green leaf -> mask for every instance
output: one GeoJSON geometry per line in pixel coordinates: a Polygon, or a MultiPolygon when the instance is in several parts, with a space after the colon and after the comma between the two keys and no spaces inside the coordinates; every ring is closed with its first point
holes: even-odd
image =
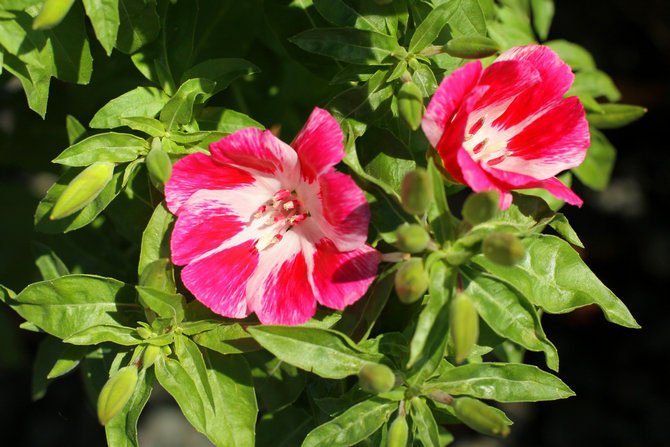
{"type": "Polygon", "coordinates": [[[60,377],[74,370],[79,364],[81,360],[88,350],[88,348],[84,346],[66,346],[66,347],[62,354],[53,366],[47,375],[46,379],[52,379],[60,377]]]}
{"type": "Polygon", "coordinates": [[[171,257],[170,244],[170,236],[175,217],[168,210],[164,202],[161,202],[155,209],[142,235],[140,255],[138,266],[138,274],[141,275],[145,268],[151,263],[162,259],[171,257]]]}
{"type": "Polygon", "coordinates": [[[139,316],[139,307],[135,302],[135,293],[132,287],[114,279],[88,275],[70,275],[51,280],[34,283],[28,286],[13,299],[8,300],[11,307],[25,319],[33,323],[46,332],[60,338],[67,338],[78,332],[93,326],[126,324],[134,322],[139,316]]]}
{"type": "Polygon", "coordinates": [[[40,271],[43,280],[49,280],[64,276],[69,274],[69,270],[59,257],[47,246],[37,241],[32,241],[32,251],[35,258],[35,263],[40,271]]]}
{"type": "Polygon", "coordinates": [[[116,48],[125,53],[129,54],[133,53],[146,44],[152,41],[157,37],[160,30],[160,24],[159,17],[156,11],[156,3],[151,1],[127,0],[118,0],[119,6],[119,16],[120,22],[116,42],[116,48]]]}
{"type": "Polygon", "coordinates": [[[555,9],[554,4],[554,0],[531,0],[530,5],[531,3],[532,17],[533,25],[540,40],[543,41],[547,38],[553,18],[555,9]]]}
{"type": "Polygon", "coordinates": [[[378,70],[369,80],[365,85],[346,90],[331,100],[326,106],[340,121],[350,117],[358,119],[371,115],[375,116],[387,111],[390,106],[393,93],[393,86],[385,82],[389,72],[385,70],[378,70]]]}
{"type": "Polygon", "coordinates": [[[257,66],[243,59],[235,58],[219,58],[215,59],[209,59],[192,67],[185,72],[181,79],[181,83],[189,79],[202,78],[214,81],[216,85],[209,95],[213,95],[227,88],[229,84],[240,76],[249,75],[261,71],[257,66]]]}
{"type": "Polygon", "coordinates": [[[581,46],[576,44],[562,39],[545,42],[545,45],[548,46],[558,54],[562,60],[572,67],[573,70],[595,70],[596,66],[593,58],[589,52],[581,46]]]}
{"type": "Polygon", "coordinates": [[[433,187],[433,200],[427,212],[428,221],[438,243],[442,245],[446,242],[454,239],[454,226],[453,217],[450,211],[445,192],[445,187],[442,176],[438,170],[434,159],[428,159],[427,171],[433,187]]]}
{"type": "Polygon", "coordinates": [[[93,128],[115,128],[125,125],[121,118],[132,117],[145,117],[152,118],[163,108],[170,99],[167,95],[157,88],[151,87],[137,87],[108,102],[96,113],[88,125],[93,128]]]}
{"type": "Polygon", "coordinates": [[[155,377],[153,369],[139,370],[136,385],[132,395],[122,410],[105,424],[105,433],[109,447],[139,447],[137,436],[137,423],[140,415],[149,398],[155,382],[155,377]]]}
{"type": "Polygon", "coordinates": [[[350,28],[323,28],[304,31],[289,39],[293,43],[307,51],[331,57],[344,62],[367,65],[383,63],[399,46],[398,42],[393,37],[373,31],[350,28]]]}
{"type": "Polygon", "coordinates": [[[75,345],[93,345],[105,342],[112,342],[119,345],[130,346],[137,345],[143,341],[134,328],[124,326],[108,324],[102,325],[95,325],[74,333],[63,340],[65,343],[69,343],[75,345]]]}
{"type": "Polygon", "coordinates": [[[363,365],[370,362],[378,362],[381,356],[365,352],[356,348],[352,341],[342,334],[334,331],[304,327],[272,326],[255,326],[248,328],[249,333],[265,348],[272,353],[279,359],[325,378],[337,379],[357,374],[363,365]]]}
{"type": "Polygon", "coordinates": [[[532,351],[541,351],[545,353],[547,366],[554,370],[558,370],[558,355],[555,347],[545,336],[538,316],[532,304],[505,283],[492,276],[467,267],[461,267],[461,275],[468,283],[463,292],[470,297],[480,316],[497,334],[510,340],[532,351]]]}
{"type": "Polygon", "coordinates": [[[191,121],[193,114],[193,108],[197,99],[201,96],[211,95],[215,87],[215,83],[210,80],[202,78],[188,79],[181,85],[176,93],[165,105],[160,114],[160,120],[165,123],[168,131],[172,130],[175,124],[187,124],[191,121]]]}
{"type": "Polygon", "coordinates": [[[37,67],[28,65],[11,54],[8,53],[3,55],[3,65],[6,70],[18,78],[21,83],[25,93],[29,107],[43,118],[45,117],[49,92],[50,80],[51,74],[42,67],[37,67]]]}
{"type": "Polygon", "coordinates": [[[70,166],[87,166],[96,162],[102,161],[120,163],[132,161],[148,151],[149,146],[145,140],[130,134],[125,134],[110,132],[91,136],[71,146],[66,149],[52,161],[59,164],[70,166]]]}
{"type": "Polygon", "coordinates": [[[608,129],[622,127],[639,119],[647,112],[646,108],[638,106],[625,104],[600,104],[600,113],[587,113],[587,118],[590,124],[600,129],[608,129]]]}
{"type": "Polygon", "coordinates": [[[153,118],[139,116],[137,117],[122,117],[119,119],[122,125],[130,127],[131,129],[140,131],[154,137],[162,137],[165,135],[166,131],[163,123],[153,118]]]}
{"type": "Polygon", "coordinates": [[[448,21],[449,25],[454,36],[461,35],[468,35],[477,34],[485,36],[487,29],[484,15],[478,0],[461,0],[457,2],[453,1],[455,9],[448,21]]]}
{"type": "Polygon", "coordinates": [[[201,433],[205,433],[206,426],[204,402],[199,395],[194,380],[183,366],[176,360],[159,356],[154,365],[156,377],[161,385],[176,401],[187,420],[201,433]]]}
{"type": "Polygon", "coordinates": [[[116,43],[118,30],[120,25],[119,8],[119,0],[83,0],[83,4],[87,15],[90,19],[96,36],[109,57],[116,43]]]}
{"type": "Polygon", "coordinates": [[[91,77],[93,60],[90,51],[85,25],[83,8],[76,3],[71,9],[69,13],[59,25],[43,33],[48,39],[47,48],[52,47],[55,74],[57,78],[67,82],[75,82],[79,84],[88,84],[91,77]]]}
{"type": "Polygon", "coordinates": [[[417,27],[411,40],[408,49],[409,53],[417,53],[433,43],[447,23],[448,23],[453,30],[461,34],[486,34],[486,26],[483,13],[477,0],[451,0],[453,1],[443,2],[433,9],[417,27]]]}
{"type": "Polygon", "coordinates": [[[621,94],[610,77],[605,73],[601,71],[592,69],[593,70],[586,70],[576,73],[574,82],[571,88],[566,94],[567,96],[585,94],[589,94],[595,98],[604,97],[612,102],[616,102],[620,100],[621,94]]]}
{"type": "Polygon", "coordinates": [[[305,373],[297,368],[274,357],[266,351],[258,351],[244,355],[250,364],[255,390],[264,412],[274,413],[292,404],[299,396],[305,387],[305,373]]]}
{"type": "Polygon", "coordinates": [[[483,257],[477,257],[476,261],[488,270],[511,284],[536,305],[550,313],[564,313],[592,303],[598,304],[609,321],[627,327],[638,328],[639,326],[624,304],[603,284],[581,259],[578,253],[566,242],[559,238],[548,235],[539,235],[533,238],[526,238],[522,241],[528,252],[527,257],[517,265],[509,267],[495,265],[483,257]]]}
{"type": "Polygon", "coordinates": [[[562,213],[557,213],[556,215],[549,224],[552,228],[568,242],[573,245],[583,248],[585,248],[578,236],[574,229],[572,228],[567,219],[562,213]]]}
{"type": "Polygon", "coordinates": [[[40,343],[33,361],[31,380],[31,397],[34,402],[42,398],[46,393],[47,388],[51,381],[47,376],[54,366],[64,353],[68,346],[56,338],[47,335],[40,343]]]}
{"type": "Polygon", "coordinates": [[[408,172],[414,170],[416,164],[408,150],[390,131],[370,126],[364,135],[356,143],[361,149],[358,159],[368,176],[377,180],[373,183],[388,185],[399,197],[403,179],[408,172]]]}
{"type": "Polygon", "coordinates": [[[201,352],[196,344],[189,338],[183,335],[177,334],[175,338],[175,352],[181,365],[193,380],[198,393],[203,402],[205,409],[213,407],[214,403],[212,393],[212,389],[207,376],[207,372],[204,359],[201,352]]]}
{"type": "Polygon", "coordinates": [[[261,129],[265,129],[263,125],[244,114],[233,110],[221,107],[206,107],[196,118],[201,130],[216,131],[231,134],[244,128],[253,127],[261,129]]]}
{"type": "Polygon", "coordinates": [[[199,333],[193,336],[193,340],[198,344],[202,346],[222,354],[235,354],[255,351],[261,348],[255,340],[238,323],[232,324],[222,324],[213,329],[199,333]]]}
{"type": "Polygon", "coordinates": [[[340,447],[351,446],[367,438],[379,429],[389,418],[391,414],[397,408],[398,403],[375,398],[371,398],[353,406],[336,418],[317,427],[309,433],[302,444],[302,447],[315,447],[319,446],[340,447]]]}
{"type": "Polygon", "coordinates": [[[81,361],[81,375],[89,401],[92,407],[96,407],[99,394],[105,384],[113,373],[117,371],[123,364],[128,364],[131,360],[132,352],[126,348],[111,344],[103,344],[95,349],[91,348],[81,361]]]}
{"type": "Polygon", "coordinates": [[[163,318],[171,318],[176,323],[181,322],[184,318],[186,303],[184,296],[180,294],[168,293],[150,287],[136,286],[139,296],[139,301],[144,307],[152,310],[159,316],[163,318]]]}
{"type": "Polygon", "coordinates": [[[557,377],[532,365],[501,363],[473,363],[446,370],[441,376],[425,387],[429,390],[438,389],[451,395],[469,395],[477,398],[495,400],[499,402],[530,402],[561,399],[574,396],[574,392],[557,377]]]}
{"type": "Polygon", "coordinates": [[[68,137],[68,141],[70,145],[74,144],[85,138],[87,133],[85,128],[75,117],[71,115],[66,115],[66,128],[68,137]]]}
{"type": "Polygon", "coordinates": [[[571,170],[580,181],[591,188],[600,191],[605,189],[609,183],[616,157],[616,150],[602,133],[591,126],[590,130],[591,136],[591,144],[587,151],[586,157],[583,163],[579,166],[571,170]]]}
{"type": "Polygon", "coordinates": [[[342,0],[314,0],[313,3],[319,14],[335,26],[344,27],[349,27],[382,33],[386,33],[386,25],[383,16],[369,15],[360,13],[342,0]]]}
{"type": "Polygon", "coordinates": [[[410,413],[412,421],[417,433],[417,437],[424,447],[441,447],[437,422],[436,422],[431,410],[423,398],[416,397],[411,400],[410,413]]]}
{"type": "Polygon", "coordinates": [[[292,447],[300,445],[305,437],[313,427],[313,417],[305,411],[294,406],[290,406],[277,413],[264,413],[257,425],[257,432],[256,447],[292,447]],[[281,433],[281,438],[276,437],[278,433],[281,433]]]}
{"type": "Polygon", "coordinates": [[[59,24],[68,13],[75,0],[45,0],[39,13],[35,18],[33,22],[33,29],[49,29],[59,24]]]}

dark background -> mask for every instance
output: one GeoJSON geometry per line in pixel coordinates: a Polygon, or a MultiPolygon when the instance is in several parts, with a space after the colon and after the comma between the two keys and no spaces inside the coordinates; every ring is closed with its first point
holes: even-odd
{"type": "MultiPolygon", "coordinates": [[[[561,446],[668,446],[667,424],[670,420],[667,357],[670,346],[670,309],[667,293],[670,276],[670,234],[663,211],[670,203],[670,147],[667,136],[670,124],[670,3],[666,0],[560,0],[550,38],[562,38],[581,44],[592,52],[599,68],[610,74],[622,92],[622,102],[643,105],[650,110],[643,119],[624,128],[605,132],[619,152],[610,187],[600,194],[575,184],[574,190],[585,199],[584,207],[564,210],[586,247],[583,256],[590,267],[628,306],[643,328],[630,330],[606,322],[598,309],[588,307],[564,316],[545,316],[545,330],[558,349],[561,360],[560,377],[577,393],[577,397],[557,402],[513,405],[506,408],[516,424],[505,442],[472,437],[466,429],[457,434],[458,445],[561,446]]],[[[65,113],[75,113],[84,124],[108,98],[134,87],[135,78],[122,75],[130,72],[127,57],[112,57],[115,68],[106,73],[94,72],[95,85],[105,85],[105,90],[53,82],[46,121],[27,109],[22,89],[4,72],[0,81],[0,282],[17,291],[38,278],[30,250],[33,210],[56,169],[49,162],[67,143],[64,127],[65,113]]],[[[33,404],[30,399],[30,364],[41,336],[17,329],[20,319],[5,307],[0,307],[0,430],[4,440],[25,446],[105,446],[104,435],[75,373],[52,383],[45,398],[33,404]]],[[[529,359],[541,365],[541,358],[531,355],[529,359]]],[[[95,57],[104,57],[97,46],[95,57]]]]}

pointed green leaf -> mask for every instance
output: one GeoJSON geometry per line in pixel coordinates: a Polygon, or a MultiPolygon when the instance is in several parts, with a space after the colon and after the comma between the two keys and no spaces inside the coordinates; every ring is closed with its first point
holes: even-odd
{"type": "Polygon", "coordinates": [[[382,15],[362,14],[342,0],[314,0],[313,3],[319,14],[335,26],[344,27],[348,27],[386,33],[386,25],[382,15]]]}
{"type": "Polygon", "coordinates": [[[583,163],[579,166],[571,170],[581,182],[593,189],[600,191],[605,189],[609,183],[616,157],[616,150],[603,134],[593,127],[590,128],[591,138],[591,144],[587,151],[586,157],[583,163]]]}
{"type": "Polygon", "coordinates": [[[72,145],[76,143],[85,138],[87,133],[85,128],[75,117],[71,115],[66,115],[66,126],[69,144],[72,145]]]}
{"type": "Polygon", "coordinates": [[[162,202],[155,209],[143,233],[138,268],[138,274],[141,275],[145,268],[150,264],[161,259],[169,259],[171,255],[170,248],[170,236],[173,223],[175,219],[174,215],[169,212],[164,202],[162,202]]]}
{"type": "Polygon", "coordinates": [[[410,413],[413,424],[416,430],[418,439],[424,447],[441,447],[439,436],[438,426],[432,413],[432,411],[423,398],[415,397],[411,400],[410,413]]]}
{"type": "Polygon", "coordinates": [[[64,343],[69,343],[75,345],[93,345],[105,342],[112,342],[119,345],[130,346],[137,345],[143,341],[135,329],[131,327],[109,324],[102,324],[89,327],[80,331],[76,332],[64,339],[64,343]]]}
{"type": "Polygon", "coordinates": [[[40,271],[43,280],[49,280],[64,276],[69,274],[69,270],[58,256],[47,246],[37,241],[32,241],[32,250],[35,257],[35,263],[40,271]]]}
{"type": "Polygon", "coordinates": [[[544,43],[557,53],[561,58],[564,61],[574,69],[572,70],[594,70],[596,66],[593,58],[589,52],[581,46],[565,40],[559,39],[561,40],[554,40],[544,43]]]}
{"type": "Polygon", "coordinates": [[[63,151],[53,162],[69,166],[87,166],[97,162],[104,161],[118,163],[133,161],[142,154],[148,152],[148,143],[143,139],[130,134],[125,134],[110,132],[91,136],[71,146],[63,151]]]}
{"type": "Polygon", "coordinates": [[[209,95],[212,95],[225,89],[233,81],[240,76],[249,75],[261,71],[257,66],[243,59],[235,58],[218,58],[216,59],[209,59],[190,68],[182,76],[181,81],[184,82],[189,79],[202,78],[214,81],[216,85],[209,95]]]}
{"type": "Polygon", "coordinates": [[[108,102],[96,113],[88,125],[93,128],[114,128],[126,125],[120,118],[131,117],[142,117],[153,118],[165,105],[171,99],[159,89],[152,87],[137,87],[108,102]]]}
{"type": "Polygon", "coordinates": [[[600,129],[606,129],[622,127],[639,119],[647,112],[646,108],[638,106],[625,104],[600,104],[600,113],[588,113],[587,118],[590,124],[600,129]]]}
{"type": "Polygon", "coordinates": [[[566,94],[568,96],[586,93],[596,98],[600,97],[604,97],[613,102],[620,101],[621,94],[610,77],[604,72],[597,70],[585,70],[576,73],[574,82],[571,88],[566,94]]]}
{"type": "Polygon", "coordinates": [[[198,344],[202,346],[222,354],[234,354],[255,351],[261,349],[260,345],[238,324],[222,324],[213,329],[201,332],[193,336],[193,340],[198,344]]]}
{"type": "Polygon", "coordinates": [[[176,401],[185,417],[193,426],[197,430],[204,434],[206,428],[205,403],[198,393],[194,380],[183,366],[176,360],[159,356],[154,365],[156,377],[161,385],[176,401]]]}
{"type": "Polygon", "coordinates": [[[344,62],[367,65],[374,64],[379,64],[392,54],[399,46],[395,38],[378,32],[351,28],[323,28],[304,31],[289,39],[293,43],[307,51],[331,57],[344,62]]]}
{"type": "Polygon", "coordinates": [[[65,350],[53,366],[47,375],[46,379],[53,379],[64,375],[72,371],[79,365],[80,361],[89,349],[85,346],[67,346],[65,350]]]}
{"type": "Polygon", "coordinates": [[[203,78],[188,79],[181,85],[176,93],[165,105],[160,114],[160,120],[165,123],[168,131],[172,130],[175,124],[187,124],[191,121],[193,114],[193,108],[197,100],[202,96],[210,95],[213,91],[216,85],[213,81],[203,78]]]}
{"type": "Polygon", "coordinates": [[[216,131],[232,134],[236,131],[244,128],[253,127],[264,129],[264,126],[246,115],[245,114],[221,107],[206,107],[196,118],[201,130],[216,131]]]}
{"type": "Polygon", "coordinates": [[[119,0],[82,0],[87,14],[90,19],[96,36],[109,57],[116,43],[120,21],[119,14],[119,0]]]}
{"type": "Polygon", "coordinates": [[[159,316],[163,318],[171,318],[175,323],[179,323],[184,319],[184,315],[186,303],[184,296],[180,294],[169,293],[149,287],[139,286],[135,287],[139,295],[139,301],[144,307],[152,310],[159,316]]]}
{"type": "Polygon", "coordinates": [[[125,53],[129,54],[133,53],[146,44],[152,41],[157,37],[160,30],[160,24],[159,17],[156,11],[156,2],[148,1],[126,0],[118,0],[119,6],[119,18],[120,22],[117,35],[116,44],[116,48],[125,53]]]}

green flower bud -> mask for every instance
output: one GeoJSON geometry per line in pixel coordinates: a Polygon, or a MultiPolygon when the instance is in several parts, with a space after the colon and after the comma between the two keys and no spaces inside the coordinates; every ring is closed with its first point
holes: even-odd
{"type": "Polygon", "coordinates": [[[159,138],[154,138],[152,142],[152,147],[145,160],[151,180],[154,184],[161,185],[167,182],[170,178],[172,171],[172,162],[169,156],[162,148],[159,138]]]}
{"type": "Polygon", "coordinates": [[[153,337],[155,334],[150,330],[142,326],[136,327],[136,331],[141,338],[146,339],[153,337]]]}
{"type": "Polygon", "coordinates": [[[510,233],[504,232],[496,232],[490,234],[485,237],[482,243],[482,252],[491,261],[501,265],[508,266],[514,265],[520,261],[525,257],[526,250],[518,237],[510,233]]]}
{"type": "Polygon", "coordinates": [[[137,380],[138,376],[136,367],[131,365],[120,369],[109,379],[103,387],[98,398],[97,407],[98,419],[103,426],[117,414],[121,411],[133,393],[137,380]]]}
{"type": "Polygon", "coordinates": [[[508,423],[495,408],[491,407],[476,399],[468,397],[461,397],[454,400],[452,404],[455,414],[461,421],[471,428],[483,434],[500,437],[505,437],[509,432],[509,428],[508,423]]]}
{"type": "Polygon", "coordinates": [[[418,253],[424,250],[427,246],[430,240],[430,237],[428,233],[421,225],[404,223],[397,228],[396,233],[397,240],[396,245],[401,251],[408,253],[418,253]]]}
{"type": "Polygon", "coordinates": [[[65,189],[57,200],[51,212],[50,219],[54,220],[63,218],[71,215],[83,208],[96,198],[113,177],[114,164],[110,162],[96,162],[85,169],[74,178],[65,189]]]}
{"type": "Polygon", "coordinates": [[[410,258],[400,267],[396,273],[394,281],[397,294],[400,301],[406,304],[413,303],[422,297],[428,288],[429,278],[424,268],[422,258],[410,258]]]}
{"type": "Polygon", "coordinates": [[[404,416],[399,415],[394,420],[389,427],[387,437],[387,447],[406,447],[407,444],[409,431],[407,422],[404,416]]]}
{"type": "Polygon", "coordinates": [[[142,355],[142,369],[145,370],[153,365],[158,356],[163,354],[162,348],[158,346],[150,345],[147,346],[142,355]]]}
{"type": "Polygon", "coordinates": [[[39,13],[33,21],[32,29],[47,29],[52,28],[60,23],[68,13],[75,0],[45,0],[39,13]]]}
{"type": "Polygon", "coordinates": [[[431,181],[426,170],[422,168],[417,169],[406,174],[402,181],[401,194],[403,208],[409,213],[417,215],[423,214],[428,208],[433,199],[433,193],[431,181]]]}
{"type": "Polygon", "coordinates": [[[395,386],[395,376],[391,369],[386,365],[374,363],[368,363],[363,366],[358,373],[359,383],[362,389],[368,392],[377,394],[389,391],[395,386]]]}
{"type": "Polygon", "coordinates": [[[398,93],[398,109],[400,117],[412,130],[416,130],[419,128],[424,111],[423,96],[417,85],[413,82],[404,82],[398,93]]]}
{"type": "Polygon", "coordinates": [[[451,300],[450,309],[450,332],[452,339],[454,351],[454,356],[456,363],[460,364],[469,354],[477,340],[479,335],[479,319],[477,311],[475,307],[467,295],[463,294],[459,294],[451,300]]]}
{"type": "Polygon", "coordinates": [[[586,116],[590,124],[601,129],[608,129],[621,127],[626,125],[639,119],[647,112],[646,108],[634,105],[620,104],[599,104],[602,111],[601,113],[588,113],[586,116]]]}
{"type": "Polygon", "coordinates": [[[462,210],[463,218],[472,225],[476,225],[492,218],[498,210],[498,200],[499,196],[496,191],[487,191],[483,192],[471,194],[465,201],[462,210]]]}
{"type": "Polygon", "coordinates": [[[461,58],[472,59],[482,58],[493,55],[502,50],[500,46],[494,41],[486,37],[475,35],[468,35],[456,37],[447,42],[443,47],[444,52],[452,56],[461,58]]]}

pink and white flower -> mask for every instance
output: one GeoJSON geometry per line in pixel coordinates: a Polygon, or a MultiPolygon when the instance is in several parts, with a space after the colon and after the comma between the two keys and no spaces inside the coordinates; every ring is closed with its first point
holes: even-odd
{"type": "Polygon", "coordinates": [[[570,67],[550,48],[538,45],[511,48],[503,53],[488,68],[483,69],[480,60],[468,63],[443,80],[428,106],[422,122],[422,128],[430,143],[437,149],[447,170],[457,182],[469,185],[474,191],[497,190],[500,194],[500,208],[504,210],[512,203],[511,189],[543,188],[558,198],[580,207],[583,202],[577,195],[555,177],[558,173],[581,164],[590,143],[589,132],[584,110],[577,97],[562,98],[574,82],[574,76],[570,67]]]}
{"type": "Polygon", "coordinates": [[[364,294],[377,271],[380,253],[365,243],[370,215],[368,205],[362,192],[349,176],[335,171],[333,167],[344,155],[342,131],[333,117],[324,110],[316,108],[290,147],[268,131],[248,127],[210,145],[211,156],[200,153],[191,154],[175,163],[170,181],[164,187],[169,210],[178,216],[171,238],[172,262],[185,266],[180,274],[184,284],[196,298],[216,313],[233,318],[244,318],[254,311],[262,323],[291,325],[303,323],[314,315],[317,302],[327,307],[341,309],[357,300],[364,294]]]}

